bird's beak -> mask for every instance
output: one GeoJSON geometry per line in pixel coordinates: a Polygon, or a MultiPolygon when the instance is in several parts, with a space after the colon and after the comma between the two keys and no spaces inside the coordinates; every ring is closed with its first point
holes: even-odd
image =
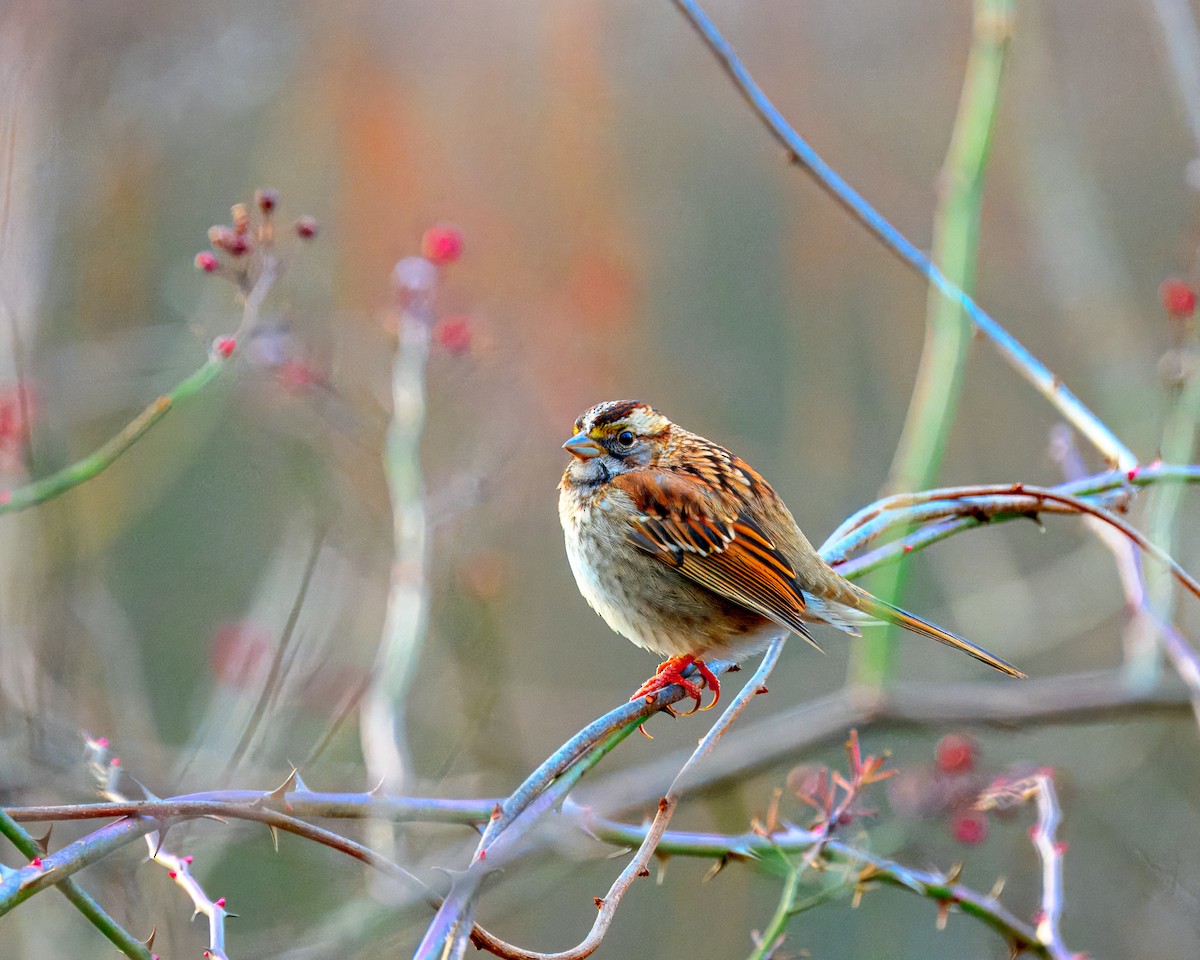
{"type": "Polygon", "coordinates": [[[585,433],[580,432],[563,444],[563,448],[580,460],[587,460],[603,454],[605,450],[600,444],[585,433]]]}

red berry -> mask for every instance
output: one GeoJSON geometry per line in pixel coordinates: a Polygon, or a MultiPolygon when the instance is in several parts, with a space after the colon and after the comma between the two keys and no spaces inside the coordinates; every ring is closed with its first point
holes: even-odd
{"type": "Polygon", "coordinates": [[[316,220],[310,216],[302,216],[296,222],[294,228],[298,237],[305,240],[312,239],[317,235],[319,228],[316,220]]]}
{"type": "Polygon", "coordinates": [[[959,842],[966,845],[978,845],[986,840],[988,829],[988,823],[986,817],[979,811],[964,811],[955,816],[952,825],[952,832],[955,839],[959,842]]]}
{"type": "Polygon", "coordinates": [[[426,230],[422,238],[421,247],[422,256],[434,263],[440,265],[451,263],[459,259],[463,249],[463,240],[461,232],[455,227],[448,225],[440,225],[426,230]]]}
{"type": "Polygon", "coordinates": [[[435,329],[435,336],[439,344],[451,353],[460,354],[470,349],[472,334],[469,318],[461,316],[445,318],[435,329]]]}
{"type": "Polygon", "coordinates": [[[1194,290],[1183,281],[1175,278],[1165,280],[1160,286],[1159,293],[1161,303],[1171,317],[1186,318],[1192,316],[1196,308],[1197,296],[1194,290]]]}
{"type": "Polygon", "coordinates": [[[968,772],[972,770],[977,750],[977,745],[970,737],[959,734],[948,734],[941,739],[936,748],[936,760],[938,769],[943,772],[955,774],[968,772]]]}
{"type": "Polygon", "coordinates": [[[213,273],[219,269],[219,262],[215,254],[210,251],[202,251],[196,255],[194,262],[196,268],[206,273],[213,273]]]}

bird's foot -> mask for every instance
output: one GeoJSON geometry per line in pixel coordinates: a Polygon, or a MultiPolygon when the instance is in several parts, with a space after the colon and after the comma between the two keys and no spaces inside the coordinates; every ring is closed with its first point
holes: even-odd
{"type": "Polygon", "coordinates": [[[659,665],[654,676],[645,681],[629,699],[633,701],[643,698],[650,699],[659,691],[671,685],[680,685],[687,695],[695,701],[695,705],[686,715],[693,713],[698,709],[707,710],[715,706],[720,698],[720,681],[704,662],[691,655],[686,655],[669,658],[659,665]],[[693,665],[706,686],[713,694],[713,700],[706,706],[701,707],[702,699],[701,688],[696,682],[683,676],[683,672],[693,665]]]}

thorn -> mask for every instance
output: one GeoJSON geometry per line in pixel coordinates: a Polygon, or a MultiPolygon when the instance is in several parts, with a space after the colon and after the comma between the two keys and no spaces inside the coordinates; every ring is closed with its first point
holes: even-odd
{"type": "Polygon", "coordinates": [[[161,801],[162,798],[156,795],[143,784],[135,778],[131,777],[129,778],[142,790],[145,800],[153,802],[161,801]]]}
{"type": "Polygon", "coordinates": [[[713,863],[702,879],[702,882],[706,883],[713,879],[727,866],[729,859],[728,855],[723,855],[713,863]]]}
{"type": "Polygon", "coordinates": [[[366,794],[375,797],[386,795],[383,788],[386,781],[386,776],[380,780],[381,781],[366,794]]]}
{"type": "Polygon", "coordinates": [[[1006,880],[1005,876],[999,876],[990,891],[989,895],[992,900],[998,900],[1004,888],[1006,880]]]}
{"type": "Polygon", "coordinates": [[[493,808],[490,815],[490,820],[494,821],[500,819],[503,814],[503,807],[498,801],[493,808]]]}
{"type": "Polygon", "coordinates": [[[656,878],[655,879],[656,885],[660,886],[664,883],[668,864],[668,857],[656,854],[658,862],[656,878]]]}
{"type": "Polygon", "coordinates": [[[53,824],[51,824],[42,837],[33,837],[35,843],[44,855],[49,853],[49,843],[53,828],[53,824]]]}
{"type": "Polygon", "coordinates": [[[257,798],[251,805],[254,806],[263,806],[268,799],[275,801],[284,802],[287,794],[294,789],[298,781],[298,770],[293,766],[286,780],[276,788],[257,798]]]}
{"type": "Polygon", "coordinates": [[[168,823],[156,832],[156,841],[154,850],[150,857],[151,860],[156,859],[162,851],[165,838],[172,824],[168,823]]]}
{"type": "Polygon", "coordinates": [[[151,949],[156,938],[157,928],[155,926],[146,940],[142,941],[147,950],[151,949]]]}
{"type": "Polygon", "coordinates": [[[654,740],[654,738],[645,728],[645,722],[639,724],[638,729],[643,736],[649,740],[654,740]]]}
{"type": "Polygon", "coordinates": [[[278,830],[274,824],[266,824],[270,833],[273,848],[273,852],[278,853],[279,851],[279,845],[278,830]]]}

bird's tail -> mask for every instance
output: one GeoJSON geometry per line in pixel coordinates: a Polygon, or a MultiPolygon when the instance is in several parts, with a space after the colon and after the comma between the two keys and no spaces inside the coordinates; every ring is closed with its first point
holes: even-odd
{"type": "Polygon", "coordinates": [[[847,604],[873,617],[935,640],[963,651],[978,660],[1007,675],[1016,678],[1027,678],[1025,674],[1004,660],[967,640],[949,632],[906,611],[886,602],[852,585],[853,599],[847,604]]]}

